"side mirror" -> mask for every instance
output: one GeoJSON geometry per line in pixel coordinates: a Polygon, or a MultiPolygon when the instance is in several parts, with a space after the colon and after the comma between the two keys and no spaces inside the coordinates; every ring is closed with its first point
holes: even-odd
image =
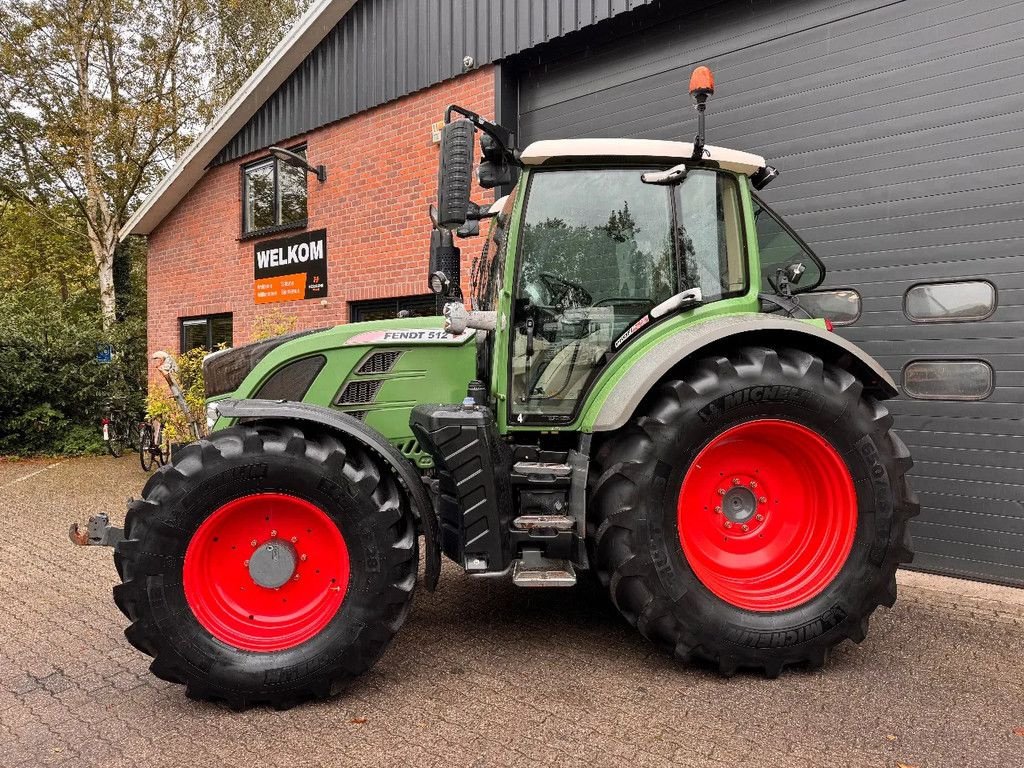
{"type": "Polygon", "coordinates": [[[446,229],[433,229],[431,237],[428,279],[428,286],[432,293],[448,293],[450,286],[460,286],[461,250],[453,244],[453,236],[451,231],[446,229]]]}
{"type": "Polygon", "coordinates": [[[513,183],[513,171],[508,162],[505,148],[491,135],[483,133],[480,140],[482,159],[477,171],[477,178],[481,186],[486,189],[490,189],[513,183]]]}
{"type": "Polygon", "coordinates": [[[467,118],[459,118],[446,124],[442,131],[438,177],[437,226],[453,231],[465,224],[469,211],[475,141],[475,127],[472,121],[467,118]]]}

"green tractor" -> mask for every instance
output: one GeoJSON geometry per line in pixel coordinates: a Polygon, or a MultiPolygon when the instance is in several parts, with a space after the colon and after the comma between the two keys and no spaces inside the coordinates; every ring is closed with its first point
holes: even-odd
{"type": "Polygon", "coordinates": [[[96,517],[79,541],[115,546],[116,602],[132,623],[125,632],[132,645],[153,657],[151,671],[195,697],[280,707],[337,693],[379,658],[407,616],[418,579],[434,590],[444,554],[472,577],[505,575],[518,587],[571,587],[588,570],[604,585],[621,614],[656,646],[684,660],[705,660],[726,675],[750,667],[774,678],[788,665],[822,666],[830,649],[846,639],[863,640],[872,611],[895,600],[897,564],[911,560],[906,525],[919,508],[905,478],[912,461],[882,402],[898,390],[880,364],[802,309],[798,294],[821,284],[825,268],[801,239],[755,193],[778,173],[759,156],[703,144],[703,112],[713,87],[709,71],[699,67],[691,84],[701,123],[694,142],[592,139],[540,141],[517,151],[509,131],[467,110],[450,106],[443,131],[428,283],[438,297],[439,316],[402,318],[306,331],[209,355],[204,365],[210,435],[177,451],[129,507],[123,531],[96,517]],[[486,244],[472,267],[470,310],[461,292],[461,256],[453,236],[478,234],[481,220],[489,220],[486,244]],[[478,138],[481,154],[476,177],[484,188],[515,188],[491,207],[469,201],[478,138]]]}

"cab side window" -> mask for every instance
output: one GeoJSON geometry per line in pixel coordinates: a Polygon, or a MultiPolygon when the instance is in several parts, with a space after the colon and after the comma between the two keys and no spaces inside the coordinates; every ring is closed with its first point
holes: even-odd
{"type": "Polygon", "coordinates": [[[762,282],[762,290],[778,290],[778,270],[784,270],[794,264],[802,264],[805,269],[798,283],[790,286],[794,293],[811,290],[819,285],[824,277],[824,268],[821,262],[810,250],[782,221],[778,216],[756,197],[751,197],[759,248],[762,282]]]}

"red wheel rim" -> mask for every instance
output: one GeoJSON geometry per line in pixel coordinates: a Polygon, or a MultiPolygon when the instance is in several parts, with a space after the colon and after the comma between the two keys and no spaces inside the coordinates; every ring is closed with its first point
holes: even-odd
{"type": "Polygon", "coordinates": [[[719,598],[742,609],[767,612],[785,610],[807,602],[822,592],[841,570],[851,550],[857,523],[856,493],[848,468],[834,447],[813,430],[788,420],[760,419],[732,427],[713,439],[699,454],[683,480],[677,504],[677,519],[682,550],[691,568],[704,585],[719,598]]]}
{"type": "Polygon", "coordinates": [[[349,578],[349,559],[346,544],[338,527],[320,507],[297,497],[276,492],[244,496],[220,506],[200,525],[186,549],[183,573],[183,586],[187,602],[200,624],[219,640],[240,649],[263,652],[281,651],[301,644],[319,633],[335,615],[345,599],[349,578]],[[283,580],[279,587],[266,586],[283,580]]]}

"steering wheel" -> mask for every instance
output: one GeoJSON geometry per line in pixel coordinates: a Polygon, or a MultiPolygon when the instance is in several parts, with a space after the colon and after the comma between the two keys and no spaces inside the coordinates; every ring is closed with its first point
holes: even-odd
{"type": "Polygon", "coordinates": [[[555,300],[553,304],[563,309],[568,304],[573,307],[585,307],[593,305],[593,296],[581,285],[550,272],[539,272],[538,276],[550,291],[555,300]]]}

